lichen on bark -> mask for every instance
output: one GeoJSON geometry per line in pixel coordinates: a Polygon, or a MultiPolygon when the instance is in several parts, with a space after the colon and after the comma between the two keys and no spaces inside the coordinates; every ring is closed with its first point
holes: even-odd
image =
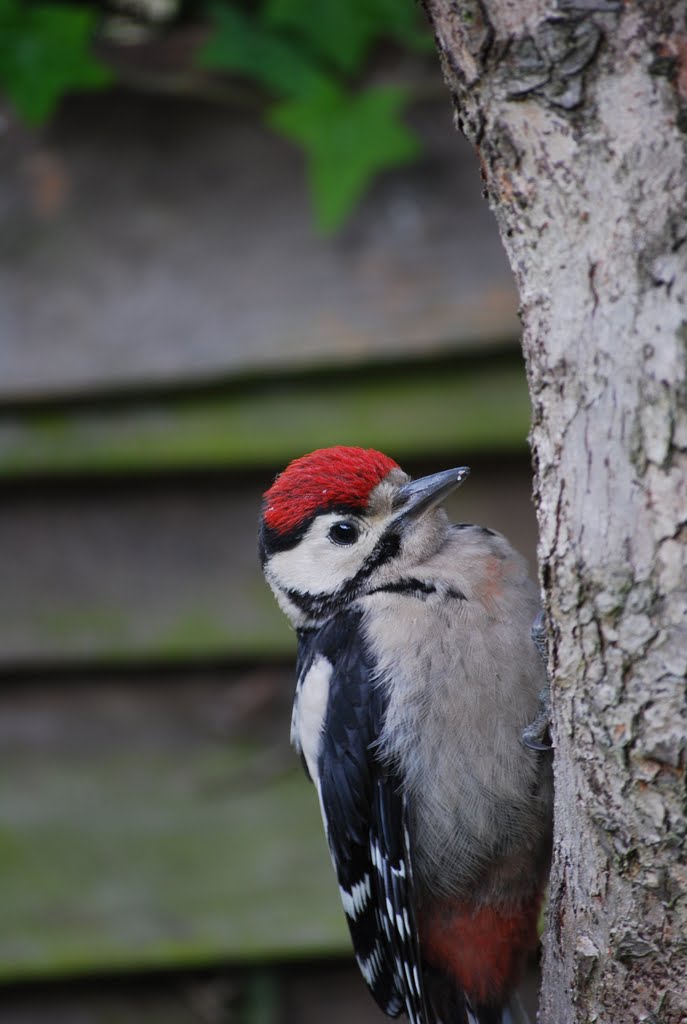
{"type": "Polygon", "coordinates": [[[686,697],[687,631],[687,3],[617,3],[612,0],[563,0],[554,8],[540,0],[426,0],[459,126],[478,149],[485,184],[520,291],[524,349],[533,410],[532,440],[540,534],[540,569],[551,630],[556,779],[556,829],[550,917],[546,935],[542,1019],[547,1024],[584,1022],[682,1024],[687,1020],[686,697]]]}

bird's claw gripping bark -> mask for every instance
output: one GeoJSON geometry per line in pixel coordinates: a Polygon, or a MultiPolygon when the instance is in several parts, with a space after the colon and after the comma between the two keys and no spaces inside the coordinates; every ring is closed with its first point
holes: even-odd
{"type": "MultiPolygon", "coordinates": [[[[550,694],[547,668],[547,685],[540,691],[539,698],[540,708],[536,718],[525,728],[522,734],[522,743],[529,749],[537,751],[547,751],[553,748],[550,735],[550,694]]],[[[541,610],[533,622],[531,629],[531,638],[546,667],[548,663],[548,643],[544,615],[541,610]]]]}
{"type": "Polygon", "coordinates": [[[549,691],[548,686],[540,692],[540,710],[537,716],[523,731],[521,738],[524,745],[529,749],[537,751],[548,751],[554,748],[549,733],[550,721],[549,691]]]}

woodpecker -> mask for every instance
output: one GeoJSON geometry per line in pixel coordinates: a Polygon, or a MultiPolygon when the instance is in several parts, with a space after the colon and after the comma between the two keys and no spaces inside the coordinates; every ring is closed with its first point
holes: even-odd
{"type": "Polygon", "coordinates": [[[258,543],[265,577],[298,636],[297,679],[290,736],[318,793],[327,839],[359,968],[377,1004],[392,1018],[405,1011],[411,1024],[510,1024],[523,1018],[514,993],[526,955],[536,947],[538,918],[550,859],[552,783],[541,700],[546,690],[546,669],[530,634],[540,604],[524,560],[501,535],[486,527],[450,523],[441,502],[469,475],[467,466],[412,481],[393,459],[377,451],[341,446],[312,452],[290,463],[264,495],[258,543]]]}

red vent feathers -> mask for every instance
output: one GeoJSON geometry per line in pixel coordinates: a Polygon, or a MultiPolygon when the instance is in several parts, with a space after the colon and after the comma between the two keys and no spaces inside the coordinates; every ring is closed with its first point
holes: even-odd
{"type": "Polygon", "coordinates": [[[267,527],[281,533],[287,533],[316,512],[339,505],[363,508],[367,503],[370,493],[392,469],[399,468],[395,461],[378,451],[353,447],[338,446],[312,452],[291,462],[264,495],[264,521],[267,527]]]}

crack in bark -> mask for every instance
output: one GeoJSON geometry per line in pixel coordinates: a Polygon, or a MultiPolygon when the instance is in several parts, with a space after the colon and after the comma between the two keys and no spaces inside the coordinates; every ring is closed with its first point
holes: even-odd
{"type": "Polygon", "coordinates": [[[590,17],[549,17],[540,23],[533,34],[512,37],[499,65],[495,81],[508,99],[519,100],[533,95],[564,111],[572,111],[582,104],[584,96],[584,72],[597,55],[603,36],[602,31],[590,17]]]}

